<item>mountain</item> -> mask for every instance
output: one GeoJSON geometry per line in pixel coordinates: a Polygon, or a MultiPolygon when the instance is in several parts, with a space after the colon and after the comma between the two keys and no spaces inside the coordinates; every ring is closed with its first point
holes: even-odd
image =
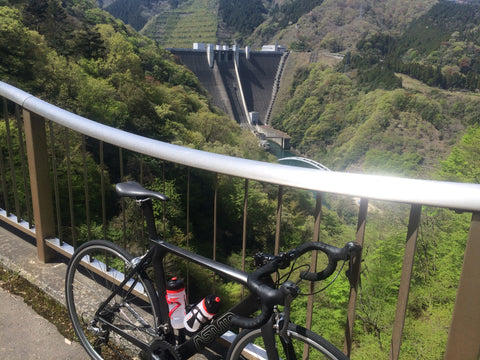
{"type": "Polygon", "coordinates": [[[480,113],[478,94],[480,86],[480,6],[478,2],[466,4],[462,2],[439,1],[426,12],[405,26],[404,31],[396,35],[391,31],[379,32],[366,36],[356,43],[352,51],[348,51],[340,64],[333,68],[320,63],[298,67],[283,106],[277,109],[272,121],[273,126],[287,132],[292,136],[291,143],[301,152],[333,169],[356,171],[392,173],[399,175],[430,177],[438,166],[439,159],[446,157],[467,128],[477,126],[480,113]]]}
{"type": "Polygon", "coordinates": [[[266,20],[255,32],[248,41],[256,46],[266,42],[272,42],[276,40],[298,51],[324,50],[339,52],[353,49],[357,41],[369,35],[378,32],[387,32],[393,34],[400,34],[411,21],[430,9],[438,0],[415,0],[411,1],[393,0],[369,1],[371,0],[345,1],[331,0],[317,1],[315,6],[289,20],[288,23],[278,21],[277,13],[284,14],[290,4],[295,8],[301,8],[302,0],[295,0],[278,6],[278,12],[273,8],[266,20]]]}
{"type": "Polygon", "coordinates": [[[17,86],[63,108],[102,123],[142,135],[207,150],[222,144],[223,148],[216,150],[231,153],[240,152],[248,157],[266,159],[267,154],[259,148],[254,136],[241,130],[234,121],[214,107],[192,72],[175,60],[171,53],[161,48],[152,40],[142,35],[98,7],[93,0],[68,0],[63,3],[55,0],[16,0],[11,2],[3,0],[0,5],[0,79],[17,86]]]}
{"type": "Polygon", "coordinates": [[[191,48],[194,42],[209,43],[217,43],[218,21],[218,0],[193,0],[179,2],[150,19],[140,32],[145,35],[153,39],[159,44],[164,47],[191,48]]]}
{"type": "Polygon", "coordinates": [[[172,5],[170,1],[156,0],[130,0],[102,1],[100,0],[99,3],[103,8],[117,18],[130,25],[138,31],[143,27],[150,18],[160,13],[170,9],[172,5]]]}
{"type": "Polygon", "coordinates": [[[318,0],[194,0],[187,1],[145,0],[137,1],[127,0],[109,0],[102,3],[103,8],[166,47],[191,47],[192,42],[204,42],[248,45],[258,48],[267,43],[273,43],[277,40],[283,45],[298,51],[325,50],[337,52],[354,48],[356,42],[369,34],[386,31],[394,35],[401,33],[411,21],[417,18],[430,9],[439,0],[415,0],[406,2],[402,0],[383,0],[379,1],[363,0],[356,1],[318,0]]]}

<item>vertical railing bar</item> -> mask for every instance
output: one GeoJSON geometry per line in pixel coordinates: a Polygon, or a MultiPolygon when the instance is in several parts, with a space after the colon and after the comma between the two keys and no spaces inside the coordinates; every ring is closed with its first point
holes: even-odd
{"type": "Polygon", "coordinates": [[[10,124],[10,120],[8,115],[8,111],[7,102],[4,98],[4,110],[6,133],[6,137],[8,154],[9,158],[10,174],[12,183],[12,187],[14,199],[15,212],[17,217],[17,222],[19,222],[21,215],[20,204],[18,194],[15,166],[15,164],[12,147],[11,133],[10,124]]]}
{"type": "Polygon", "coordinates": [[[144,168],[143,170],[144,162],[144,158],[142,154],[140,154],[140,175],[139,173],[140,178],[139,180],[140,184],[144,185],[143,181],[144,173],[144,168]]]}
{"type": "MultiPolygon", "coordinates": [[[[247,227],[248,205],[248,200],[249,180],[245,178],[244,191],[244,200],[243,215],[242,238],[242,270],[245,271],[246,253],[246,249],[247,243],[246,245],[247,233],[247,227]]],[[[242,285],[241,290],[241,296],[243,299],[244,295],[244,285],[242,285]]]]}
{"type": "MultiPolygon", "coordinates": [[[[186,205],[186,247],[189,252],[190,250],[190,179],[191,175],[190,171],[190,167],[187,167],[187,184],[186,205]]],[[[186,262],[186,280],[187,292],[189,295],[190,285],[189,271],[190,269],[189,262],[186,262]]]]}
{"type": "Polygon", "coordinates": [[[101,192],[102,212],[102,216],[103,238],[107,240],[107,231],[106,208],[106,203],[105,186],[104,171],[105,167],[104,160],[104,142],[100,141],[99,146],[100,164],[100,168],[101,192]]]}
{"type": "Polygon", "coordinates": [[[413,269],[414,258],[420,222],[422,205],[414,204],[411,207],[406,244],[401,276],[397,306],[393,330],[389,359],[392,360],[398,360],[400,351],[402,335],[404,326],[407,307],[410,285],[413,269]]]}
{"type": "Polygon", "coordinates": [[[444,360],[469,359],[480,359],[480,347],[479,343],[480,335],[480,268],[479,264],[480,252],[480,212],[475,212],[472,216],[462,267],[452,318],[451,326],[449,331],[445,356],[444,360]]]}
{"type": "MultiPolygon", "coordinates": [[[[353,259],[350,277],[351,278],[349,302],[347,313],[347,320],[345,330],[344,353],[350,358],[353,339],[353,331],[355,319],[355,311],[358,294],[358,286],[360,283],[360,274],[361,254],[354,259],[353,259]]],[[[363,247],[366,225],[368,209],[368,199],[365,198],[361,198],[357,224],[356,239],[357,244],[363,247]]]]}
{"type": "Polygon", "coordinates": [[[53,122],[50,122],[49,125],[50,141],[51,147],[53,182],[54,180],[54,191],[55,203],[57,226],[57,231],[60,245],[63,245],[62,222],[61,219],[61,212],[59,192],[57,161],[56,157],[55,144],[55,139],[53,126],[54,126],[53,122]]]}
{"type": "Polygon", "coordinates": [[[6,179],[5,174],[5,170],[3,152],[0,146],[0,169],[2,185],[2,191],[4,199],[4,205],[7,217],[10,215],[10,209],[8,196],[6,179]]]}
{"type": "MultiPolygon", "coordinates": [[[[214,211],[213,218],[214,216],[213,223],[214,221],[213,228],[213,258],[214,262],[216,259],[216,255],[217,233],[217,211],[218,189],[218,173],[215,173],[214,186],[214,211]]],[[[216,289],[215,278],[215,273],[212,273],[213,280],[212,283],[212,290],[214,294],[216,289]]]]}
{"type": "MultiPolygon", "coordinates": [[[[322,202],[323,194],[317,191],[316,196],[316,204],[314,217],[315,221],[314,225],[313,242],[318,242],[319,240],[321,219],[322,213],[322,202]]],[[[310,330],[312,324],[313,312],[314,296],[313,294],[315,290],[315,282],[310,282],[309,287],[309,293],[313,295],[308,295],[307,305],[306,324],[306,328],[310,330]]],[[[316,272],[317,266],[317,251],[313,251],[311,257],[310,272],[316,272]]]]}
{"type": "Polygon", "coordinates": [[[82,155],[84,167],[84,175],[83,173],[84,187],[85,208],[86,214],[87,236],[87,240],[89,241],[92,239],[91,234],[91,226],[90,209],[90,205],[89,188],[88,183],[87,160],[86,137],[86,136],[82,134],[82,155]]]}
{"type": "MultiPolygon", "coordinates": [[[[0,167],[2,186],[2,190],[5,204],[4,204],[7,217],[10,215],[10,209],[8,195],[7,186],[6,171],[4,161],[3,151],[0,143],[0,167]]],[[[3,98],[4,106],[4,116],[7,117],[8,115],[6,108],[6,100],[7,99],[3,98]]]]}
{"type": "Polygon", "coordinates": [[[280,185],[278,191],[277,211],[276,214],[276,230],[275,235],[274,254],[276,255],[279,253],[280,245],[281,220],[283,201],[283,187],[284,186],[280,185]]]}
{"type": "MultiPolygon", "coordinates": [[[[149,240],[145,241],[145,231],[144,226],[145,222],[144,218],[143,211],[140,212],[141,224],[142,224],[141,229],[141,240],[145,251],[148,247],[148,241],[149,240]]],[[[144,185],[143,180],[143,170],[144,172],[143,166],[144,162],[144,158],[142,154],[140,154],[140,169],[139,180],[140,184],[144,185]]]]}
{"type": "MultiPolygon", "coordinates": [[[[122,197],[120,199],[122,215],[122,238],[123,246],[126,250],[127,243],[126,230],[126,222],[125,203],[125,199],[126,198],[122,197]]],[[[124,181],[124,171],[123,156],[123,152],[122,148],[118,147],[119,155],[119,159],[120,177],[120,181],[124,181]]]]}
{"type": "MultiPolygon", "coordinates": [[[[102,215],[102,217],[103,240],[107,240],[107,231],[106,210],[106,202],[105,185],[104,172],[105,168],[104,159],[104,142],[100,140],[99,143],[100,172],[101,190],[102,215]]],[[[105,259],[106,270],[110,269],[109,262],[109,258],[106,254],[105,259]]]]}
{"type": "Polygon", "coordinates": [[[21,160],[22,173],[24,189],[25,197],[25,203],[27,219],[30,229],[33,225],[33,218],[31,206],[31,197],[30,190],[28,187],[28,181],[27,160],[25,150],[25,145],[23,137],[23,124],[20,111],[20,107],[15,103],[15,113],[17,122],[18,132],[18,138],[19,148],[21,160]]]}
{"type": "MultiPolygon", "coordinates": [[[[164,200],[162,203],[162,215],[163,235],[163,239],[167,238],[166,237],[166,203],[164,200]]],[[[162,172],[163,190],[163,194],[166,194],[166,187],[165,168],[165,163],[166,162],[162,161],[162,172]]]]}
{"type": "Polygon", "coordinates": [[[76,242],[75,229],[75,219],[73,199],[73,189],[72,184],[71,165],[70,145],[69,134],[69,129],[65,127],[65,149],[66,153],[67,171],[68,196],[69,200],[70,220],[71,228],[72,245],[75,249],[77,246],[76,242]]]}

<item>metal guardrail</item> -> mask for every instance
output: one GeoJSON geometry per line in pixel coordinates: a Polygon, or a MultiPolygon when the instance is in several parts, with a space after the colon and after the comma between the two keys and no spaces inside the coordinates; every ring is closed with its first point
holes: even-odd
{"type": "MultiPolygon", "coordinates": [[[[27,151],[35,228],[39,258],[47,262],[51,250],[59,251],[69,256],[74,248],[56,239],[48,162],[45,156],[46,148],[45,119],[88,137],[145,155],[194,168],[245,179],[245,199],[248,192],[248,181],[252,180],[279,185],[276,245],[279,239],[282,193],[284,187],[307,189],[317,193],[317,209],[315,215],[314,238],[318,239],[320,224],[322,193],[330,193],[360,198],[356,241],[363,244],[369,199],[410,204],[411,208],[400,287],[390,353],[390,359],[398,359],[407,305],[422,206],[440,207],[472,212],[473,214],[446,352],[445,359],[471,359],[478,358],[480,331],[480,268],[478,260],[480,256],[480,185],[390,177],[316,170],[242,159],[182,147],[142,137],[97,123],[54,106],[8,84],[0,81],[0,96],[14,103],[22,110],[27,151]]],[[[360,264],[360,258],[355,262],[356,278],[351,288],[344,353],[349,354],[351,350],[360,264]]],[[[31,233],[31,229],[24,224],[16,225],[16,216],[0,212],[0,216],[18,228],[31,233]]],[[[310,313],[313,305],[309,299],[308,308],[310,313]]],[[[307,326],[311,325],[311,316],[307,320],[307,326]]],[[[245,200],[244,211],[248,208],[245,200]]]]}
{"type": "Polygon", "coordinates": [[[20,105],[25,109],[65,127],[96,139],[140,153],[187,166],[218,173],[281,185],[322,192],[339,194],[356,197],[455,209],[469,211],[480,211],[480,185],[382,176],[335,172],[320,172],[313,169],[300,168],[233,157],[192,149],[146,138],[104,125],[74,114],[50,104],[0,81],[0,95],[20,105]]]}

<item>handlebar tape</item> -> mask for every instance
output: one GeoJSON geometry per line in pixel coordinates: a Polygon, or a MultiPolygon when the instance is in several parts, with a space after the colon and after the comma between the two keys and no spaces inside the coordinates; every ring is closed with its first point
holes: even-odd
{"type": "Polygon", "coordinates": [[[328,278],[336,269],[337,265],[337,261],[329,258],[329,262],[325,269],[319,272],[315,273],[308,272],[303,270],[300,274],[300,278],[310,281],[319,281],[328,278]]]}
{"type": "Polygon", "coordinates": [[[272,273],[278,269],[278,260],[274,260],[250,274],[248,275],[247,286],[253,294],[256,294],[261,299],[261,312],[257,317],[253,318],[243,317],[236,315],[233,316],[231,321],[233,326],[235,326],[246,329],[258,328],[264,325],[269,320],[273,313],[273,307],[277,304],[283,304],[284,298],[288,294],[288,290],[283,286],[278,289],[274,289],[263,283],[260,279],[272,273]]]}
{"type": "Polygon", "coordinates": [[[251,329],[258,328],[264,325],[269,319],[273,313],[273,307],[270,307],[262,303],[261,313],[257,317],[253,318],[241,317],[237,315],[234,315],[231,320],[232,325],[238,327],[245,329],[251,329]]]}
{"type": "Polygon", "coordinates": [[[304,244],[299,247],[300,251],[319,250],[323,252],[327,255],[328,259],[328,263],[324,270],[314,273],[303,271],[299,274],[301,278],[309,281],[318,281],[323,280],[329,277],[336,270],[337,262],[340,260],[347,260],[351,258],[349,257],[355,256],[360,253],[362,247],[358,245],[353,242],[349,242],[342,248],[335,247],[324,243],[319,242],[317,243],[308,243],[304,244]]]}

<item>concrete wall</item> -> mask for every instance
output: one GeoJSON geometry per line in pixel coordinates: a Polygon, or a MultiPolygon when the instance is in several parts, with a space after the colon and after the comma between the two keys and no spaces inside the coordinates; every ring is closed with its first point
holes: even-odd
{"type": "MultiPolygon", "coordinates": [[[[215,60],[213,68],[209,66],[206,51],[183,49],[169,49],[172,53],[180,58],[181,62],[187,66],[199,79],[202,85],[212,97],[214,104],[225,112],[239,123],[247,121],[235,73],[233,57],[233,50],[215,50],[215,60]]],[[[272,96],[273,85],[282,53],[258,52],[250,51],[250,59],[247,60],[245,52],[239,52],[239,73],[248,112],[254,111],[258,112],[260,122],[264,123],[267,112],[272,96]]]]}
{"type": "Polygon", "coordinates": [[[250,52],[250,58],[248,61],[244,53],[240,53],[239,62],[239,71],[248,112],[255,111],[259,113],[259,119],[260,123],[265,123],[266,114],[272,97],[272,92],[276,74],[281,58],[282,53],[264,52],[250,52]]]}

